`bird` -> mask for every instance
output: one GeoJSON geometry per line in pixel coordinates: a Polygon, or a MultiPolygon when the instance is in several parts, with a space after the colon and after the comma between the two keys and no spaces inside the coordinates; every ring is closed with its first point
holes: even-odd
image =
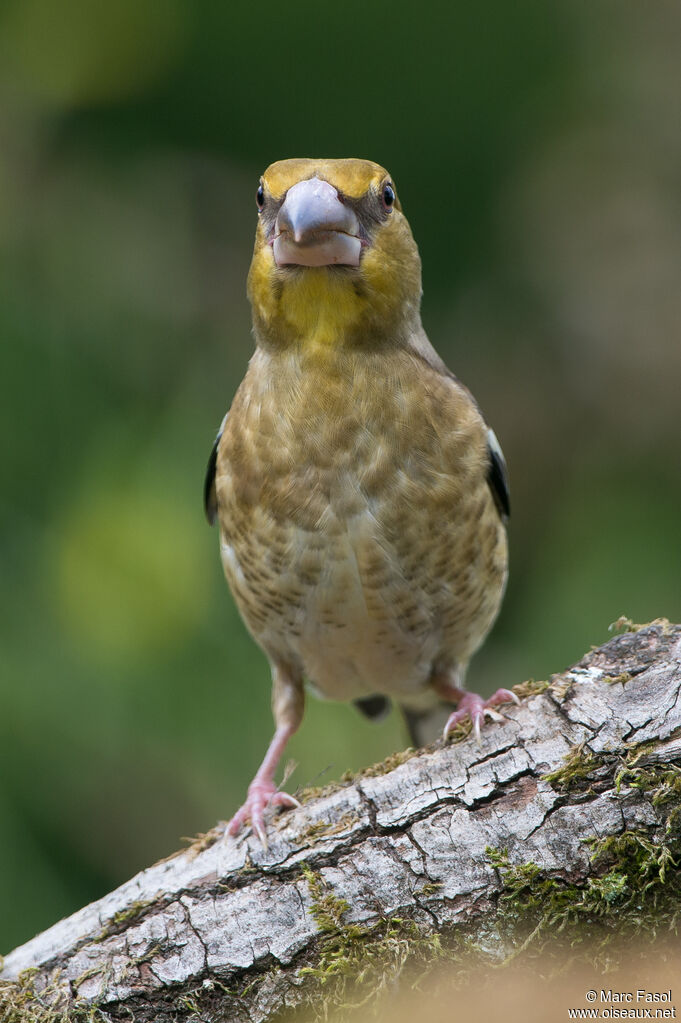
{"type": "Polygon", "coordinates": [[[305,687],[328,699],[354,702],[368,717],[378,717],[396,700],[413,726],[442,701],[455,706],[444,727],[444,737],[468,717],[478,740],[485,717],[500,718],[495,706],[518,698],[503,687],[486,699],[464,689],[465,669],[497,617],[507,580],[509,493],[505,456],[472,395],[438,356],[421,324],[421,260],[390,173],[370,160],[297,158],[276,161],[263,173],[256,190],[257,228],[247,287],[253,317],[254,353],[213,446],[205,476],[204,501],[208,522],[219,524],[220,554],[226,578],[245,624],[271,666],[274,735],[242,805],[226,827],[235,836],[247,822],[266,846],[265,810],[299,806],[296,798],[278,789],[273,778],[286,745],[303,720],[305,687]]]}

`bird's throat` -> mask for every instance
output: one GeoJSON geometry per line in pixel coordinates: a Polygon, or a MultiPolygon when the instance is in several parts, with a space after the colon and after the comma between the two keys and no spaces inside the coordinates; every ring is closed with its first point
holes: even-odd
{"type": "Polygon", "coordinates": [[[366,311],[366,300],[349,275],[325,267],[311,268],[282,276],[274,288],[269,289],[264,301],[254,302],[254,311],[259,339],[279,347],[295,346],[304,349],[311,349],[342,346],[354,335],[366,311]]]}

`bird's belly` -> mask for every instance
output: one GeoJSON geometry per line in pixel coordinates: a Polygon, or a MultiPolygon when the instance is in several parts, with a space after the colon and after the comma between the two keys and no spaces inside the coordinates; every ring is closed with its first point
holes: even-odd
{"type": "Polygon", "coordinates": [[[312,539],[306,531],[290,529],[287,568],[279,576],[265,601],[271,607],[261,624],[253,621],[250,598],[243,601],[245,576],[238,562],[238,555],[230,545],[223,545],[223,560],[241,610],[255,637],[269,654],[299,663],[306,677],[322,695],[335,700],[348,700],[383,691],[398,698],[424,686],[437,652],[439,638],[427,610],[405,592],[404,580],[379,545],[370,540],[355,544],[347,533],[318,534],[312,539]],[[366,572],[370,560],[374,567],[374,578],[366,572]]]}
{"type": "MultiPolygon", "coordinates": [[[[408,526],[396,519],[394,505],[382,508],[353,491],[353,496],[331,501],[313,529],[301,527],[292,520],[273,522],[262,507],[249,517],[249,532],[230,542],[223,538],[223,562],[232,589],[248,627],[270,657],[296,664],[320,692],[330,699],[347,700],[380,692],[406,699],[425,689],[437,660],[465,663],[485,635],[496,612],[503,587],[503,570],[496,591],[479,556],[468,553],[471,564],[461,566],[461,553],[479,531],[480,522],[453,520],[447,528],[434,527],[429,506],[409,509],[408,526]]],[[[505,545],[503,529],[494,529],[495,542],[505,545]]],[[[500,555],[491,551],[484,561],[500,555]]]]}
{"type": "Polygon", "coordinates": [[[424,686],[427,682],[440,640],[429,609],[406,592],[406,585],[398,564],[375,539],[346,534],[331,541],[320,580],[308,593],[302,610],[300,635],[296,639],[295,645],[307,676],[324,695],[332,699],[345,700],[382,692],[398,698],[424,686]]]}

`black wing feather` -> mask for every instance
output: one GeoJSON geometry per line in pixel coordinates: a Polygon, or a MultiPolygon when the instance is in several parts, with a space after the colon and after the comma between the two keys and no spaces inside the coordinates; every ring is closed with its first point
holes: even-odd
{"type": "Polygon", "coordinates": [[[209,525],[214,525],[217,517],[217,496],[215,483],[218,449],[224,428],[225,422],[227,417],[225,416],[220,427],[211,451],[207,465],[204,483],[203,497],[205,514],[209,525]]]}
{"type": "Polygon", "coordinates": [[[489,429],[488,434],[488,451],[489,457],[488,480],[496,505],[503,520],[506,521],[510,515],[510,497],[507,466],[501,449],[493,431],[489,429]]]}

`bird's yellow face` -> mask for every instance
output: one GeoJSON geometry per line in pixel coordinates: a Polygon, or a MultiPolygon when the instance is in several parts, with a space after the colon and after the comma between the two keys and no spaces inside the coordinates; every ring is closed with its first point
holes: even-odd
{"type": "Polygon", "coordinates": [[[280,349],[296,345],[309,348],[345,345],[372,347],[399,343],[418,320],[421,289],[421,267],[417,249],[388,171],[371,161],[356,159],[292,159],[276,162],[266,170],[257,188],[258,225],[248,285],[257,342],[280,349]]]}

